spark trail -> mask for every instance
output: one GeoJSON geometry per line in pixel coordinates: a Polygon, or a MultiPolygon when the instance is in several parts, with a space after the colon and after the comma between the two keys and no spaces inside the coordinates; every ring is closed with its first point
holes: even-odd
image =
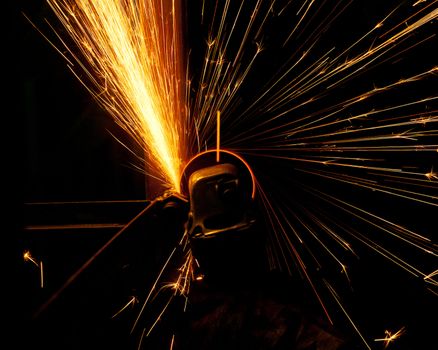
{"type": "Polygon", "coordinates": [[[178,1],[159,1],[155,0],[135,1],[48,0],[51,7],[77,46],[74,51],[62,37],[61,39],[74,61],[70,66],[77,76],[115,120],[150,157],[154,165],[159,171],[151,173],[159,178],[171,188],[179,192],[179,173],[185,158],[185,108],[184,104],[185,88],[184,59],[180,34],[181,30],[181,9],[178,1]]]}

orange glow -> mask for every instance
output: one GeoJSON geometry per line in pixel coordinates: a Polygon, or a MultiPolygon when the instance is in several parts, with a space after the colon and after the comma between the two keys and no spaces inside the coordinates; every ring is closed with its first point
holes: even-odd
{"type": "Polygon", "coordinates": [[[158,0],[151,0],[135,2],[98,0],[48,0],[51,7],[80,50],[81,58],[63,41],[66,48],[78,63],[70,67],[78,78],[110,114],[121,128],[125,130],[146,153],[138,156],[152,162],[157,171],[153,175],[157,177],[173,190],[179,192],[179,175],[185,147],[183,123],[185,84],[181,42],[180,9],[176,1],[163,2],[158,0]]]}

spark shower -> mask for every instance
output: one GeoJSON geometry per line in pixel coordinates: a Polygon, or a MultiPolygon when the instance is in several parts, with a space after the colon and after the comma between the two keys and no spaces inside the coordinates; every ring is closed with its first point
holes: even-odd
{"type": "Polygon", "coordinates": [[[203,1],[187,4],[176,1],[134,1],[48,0],[61,25],[49,23],[57,37],[49,41],[65,58],[67,65],[114,121],[138,147],[132,150],[138,169],[159,180],[164,188],[178,192],[183,166],[200,151],[216,148],[217,112],[221,115],[221,148],[235,152],[248,161],[257,179],[258,192],[270,230],[268,250],[270,266],[300,275],[310,285],[329,319],[336,309],[342,311],[346,322],[356,329],[366,349],[374,345],[375,341],[388,342],[396,339],[398,329],[375,335],[375,339],[366,336],[343,302],[337,285],[350,285],[349,262],[363,254],[375,254],[406,272],[406,278],[419,279],[430,293],[437,294],[435,229],[423,220],[438,207],[438,168],[436,64],[436,24],[438,13],[438,1],[397,1],[383,5],[369,5],[375,12],[370,19],[353,17],[368,13],[366,2],[358,1],[203,1]],[[333,280],[324,274],[327,269],[338,274],[333,280]],[[198,38],[191,26],[202,29],[198,38]]]}

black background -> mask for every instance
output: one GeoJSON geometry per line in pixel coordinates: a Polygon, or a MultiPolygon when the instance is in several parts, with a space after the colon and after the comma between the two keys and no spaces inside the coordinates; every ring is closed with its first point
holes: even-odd
{"type": "MultiPolygon", "coordinates": [[[[12,59],[11,100],[13,109],[7,116],[12,119],[12,130],[5,128],[5,136],[11,131],[14,138],[4,146],[5,160],[4,172],[11,177],[5,185],[5,194],[12,186],[14,195],[9,202],[13,213],[6,212],[7,222],[12,221],[5,232],[14,232],[13,277],[7,288],[14,297],[13,316],[26,323],[15,326],[16,341],[25,340],[23,347],[30,345],[37,349],[50,345],[54,348],[119,348],[128,344],[135,346],[136,340],[126,335],[126,320],[112,322],[107,319],[119,305],[113,300],[120,300],[132,289],[145,287],[135,279],[143,273],[150,282],[168,252],[170,243],[176,238],[161,227],[162,223],[153,220],[142,222],[144,229],[151,232],[153,239],[134,234],[122,240],[117,247],[111,250],[75,285],[58,300],[42,319],[33,320],[32,315],[38,307],[75,269],[104,243],[114,231],[63,235],[59,232],[44,233],[22,230],[25,226],[37,222],[48,224],[62,223],[66,220],[108,220],[126,222],[142,208],[142,203],[116,206],[92,208],[66,207],[33,212],[25,203],[34,202],[113,200],[147,200],[147,183],[143,176],[130,167],[129,153],[107,132],[118,133],[116,128],[67,68],[65,62],[42,36],[24,17],[23,12],[37,24],[42,24],[42,18],[53,18],[44,1],[20,2],[14,6],[15,17],[8,33],[12,59]],[[32,264],[22,262],[22,251],[29,249],[48,263],[48,286],[42,291],[37,288],[38,278],[32,264]],[[135,271],[126,276],[120,267],[128,256],[138,256],[138,263],[149,267],[142,272],[135,271]],[[154,233],[162,230],[167,232],[167,241],[154,233]],[[123,286],[113,285],[123,280],[123,286]],[[56,215],[49,210],[59,210],[56,215]]],[[[395,349],[429,349],[434,342],[436,299],[424,286],[399,269],[395,269],[382,259],[365,252],[354,271],[354,280],[356,292],[353,315],[358,320],[368,339],[383,336],[383,329],[397,330],[403,326],[407,327],[407,334],[391,347],[395,349]]],[[[352,28],[349,32],[341,32],[335,40],[347,42],[358,35],[359,29],[375,22],[386,11],[379,0],[362,2],[357,10],[360,16],[342,18],[342,28],[352,28]]],[[[437,60],[433,43],[416,51],[405,58],[403,65],[410,68],[420,55],[427,57],[420,62],[426,67],[437,60]]],[[[252,87],[265,78],[262,73],[251,76],[249,84],[242,90],[242,101],[251,99],[252,87]]],[[[193,25],[188,31],[194,58],[203,39],[196,40],[197,27],[193,25]]],[[[400,67],[384,66],[375,76],[384,72],[390,76],[398,76],[400,67]]],[[[262,64],[272,64],[273,57],[266,56],[257,67],[262,72],[262,64]]],[[[421,227],[436,227],[435,221],[422,221],[421,227]]],[[[376,349],[382,349],[384,344],[371,342],[376,349]]],[[[168,348],[167,339],[162,346],[168,348]]]]}

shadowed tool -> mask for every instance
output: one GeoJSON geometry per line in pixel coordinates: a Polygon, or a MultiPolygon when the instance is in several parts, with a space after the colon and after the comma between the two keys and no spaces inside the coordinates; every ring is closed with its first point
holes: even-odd
{"type": "Polygon", "coordinates": [[[221,151],[219,163],[214,152],[206,152],[193,159],[188,165],[184,173],[182,188],[188,192],[188,198],[190,206],[186,228],[191,247],[196,263],[194,269],[197,274],[209,279],[234,281],[247,278],[260,271],[265,262],[263,247],[263,235],[256,211],[255,190],[255,180],[249,167],[241,158],[231,152],[221,151]]]}

